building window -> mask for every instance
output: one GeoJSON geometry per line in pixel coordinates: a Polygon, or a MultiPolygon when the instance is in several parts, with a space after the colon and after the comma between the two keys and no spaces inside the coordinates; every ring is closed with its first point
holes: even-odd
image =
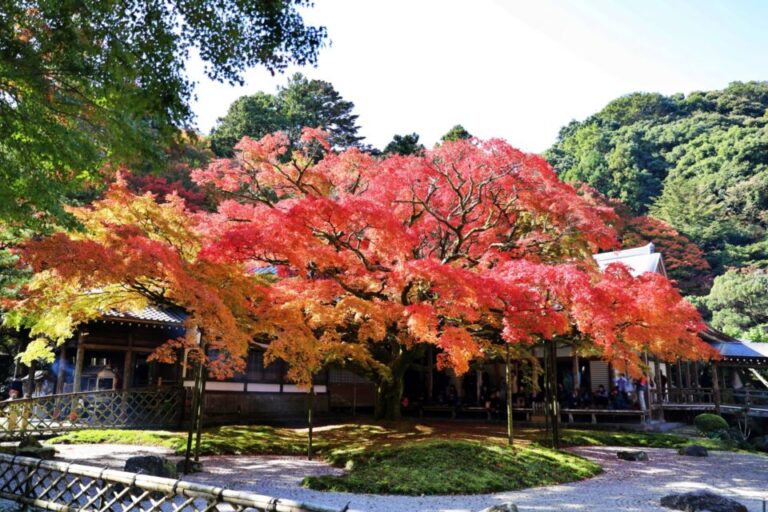
{"type": "Polygon", "coordinates": [[[279,383],[281,379],[281,366],[280,362],[273,363],[265,367],[263,358],[265,352],[257,350],[250,350],[248,356],[248,360],[246,372],[246,377],[249,382],[279,383]]]}

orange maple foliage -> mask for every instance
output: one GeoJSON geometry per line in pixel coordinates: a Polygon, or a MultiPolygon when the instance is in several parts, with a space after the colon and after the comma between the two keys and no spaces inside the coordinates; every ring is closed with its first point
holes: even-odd
{"type": "Polygon", "coordinates": [[[638,363],[637,352],[648,348],[665,356],[710,357],[711,351],[696,336],[701,320],[664,277],[633,277],[618,268],[601,275],[590,254],[617,244],[610,224],[618,220],[610,207],[593,205],[557,177],[549,165],[538,156],[522,153],[500,140],[448,142],[419,156],[398,156],[376,159],[355,149],[340,153],[331,152],[322,132],[306,130],[302,146],[289,155],[286,136],[278,133],[256,141],[245,137],[236,147],[236,158],[217,160],[192,175],[197,184],[215,187],[222,198],[218,213],[209,217],[202,256],[213,261],[276,265],[279,276],[258,314],[271,341],[266,359],[282,358],[291,365],[291,378],[305,385],[326,362],[343,362],[366,373],[379,385],[380,398],[399,401],[404,370],[426,344],[438,347],[438,365],[461,373],[492,342],[527,343],[578,333],[608,358],[638,363]],[[325,156],[316,163],[312,147],[325,146],[325,156]]]}
{"type": "Polygon", "coordinates": [[[206,348],[218,356],[205,358],[210,372],[216,378],[228,377],[244,368],[245,357],[258,328],[252,313],[264,294],[264,280],[246,272],[244,266],[234,263],[225,264],[198,257],[202,244],[202,235],[195,227],[195,219],[178,196],[171,194],[159,205],[152,194],[137,196],[129,191],[124,181],[119,180],[106,191],[105,197],[86,208],[74,208],[70,210],[84,227],[81,231],[61,232],[40,240],[28,242],[23,250],[24,260],[31,264],[36,274],[24,298],[18,304],[15,312],[31,329],[33,336],[41,336],[60,343],[71,337],[76,326],[112,311],[131,311],[151,305],[182,307],[189,316],[186,321],[187,335],[184,339],[170,340],[152,355],[156,359],[170,363],[180,348],[194,349],[193,356],[197,355],[197,329],[201,329],[206,348]]]}

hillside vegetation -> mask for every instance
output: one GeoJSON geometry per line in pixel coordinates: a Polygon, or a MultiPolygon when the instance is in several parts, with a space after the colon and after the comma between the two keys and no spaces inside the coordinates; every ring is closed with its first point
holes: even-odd
{"type": "Polygon", "coordinates": [[[564,181],[586,183],[609,197],[621,200],[633,214],[663,221],[701,248],[710,268],[700,268],[697,275],[676,276],[684,291],[705,296],[694,299],[716,327],[730,333],[763,341],[763,327],[768,321],[763,304],[768,284],[765,269],[768,265],[768,113],[768,82],[735,82],[723,90],[666,96],[653,93],[635,93],[614,100],[602,110],[583,121],[573,121],[562,129],[555,145],[545,153],[564,181]],[[705,286],[690,286],[689,280],[703,282],[705,286]]]}

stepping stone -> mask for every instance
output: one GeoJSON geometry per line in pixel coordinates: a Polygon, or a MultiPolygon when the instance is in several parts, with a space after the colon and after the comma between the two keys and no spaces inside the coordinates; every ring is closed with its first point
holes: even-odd
{"type": "Polygon", "coordinates": [[[160,477],[175,478],[175,465],[164,457],[153,455],[146,455],[144,456],[136,456],[127,458],[124,469],[127,472],[156,476],[160,477]]]}
{"type": "Polygon", "coordinates": [[[642,451],[618,451],[616,456],[620,459],[628,461],[648,461],[648,456],[646,452],[642,451]]]}
{"type": "Polygon", "coordinates": [[[509,503],[505,503],[503,504],[495,505],[482,510],[481,512],[518,512],[518,508],[515,504],[509,503]]]}
{"type": "Polygon", "coordinates": [[[747,507],[729,498],[704,490],[700,490],[686,493],[669,495],[661,498],[661,505],[666,508],[688,512],[748,512],[747,507]]]}
{"type": "Polygon", "coordinates": [[[704,447],[700,445],[690,445],[679,449],[678,453],[681,455],[695,457],[708,457],[708,450],[704,447]]]}

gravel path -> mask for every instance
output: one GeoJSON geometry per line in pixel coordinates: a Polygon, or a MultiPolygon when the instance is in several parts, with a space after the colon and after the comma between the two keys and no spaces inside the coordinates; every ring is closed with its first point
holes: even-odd
{"type": "MultiPolygon", "coordinates": [[[[323,463],[292,457],[204,457],[205,473],[188,476],[190,480],[284,498],[288,498],[332,506],[342,506],[349,503],[352,510],[372,512],[475,512],[491,505],[506,502],[515,502],[522,511],[590,511],[595,510],[636,512],[667,511],[658,505],[660,497],[666,494],[701,489],[709,489],[734,498],[747,506],[750,512],[762,512],[762,499],[768,499],[768,457],[724,452],[710,452],[710,456],[702,459],[678,456],[675,451],[666,449],[645,449],[651,459],[647,462],[629,462],[618,460],[615,455],[616,447],[577,448],[572,451],[599,462],[605,470],[603,474],[589,480],[562,485],[489,495],[417,497],[359,495],[313,491],[301,488],[299,484],[303,476],[341,472],[323,463]]],[[[141,453],[168,453],[165,449],[130,446],[84,445],[66,446],[58,445],[60,457],[74,461],[120,468],[127,457],[141,453]]]]}

